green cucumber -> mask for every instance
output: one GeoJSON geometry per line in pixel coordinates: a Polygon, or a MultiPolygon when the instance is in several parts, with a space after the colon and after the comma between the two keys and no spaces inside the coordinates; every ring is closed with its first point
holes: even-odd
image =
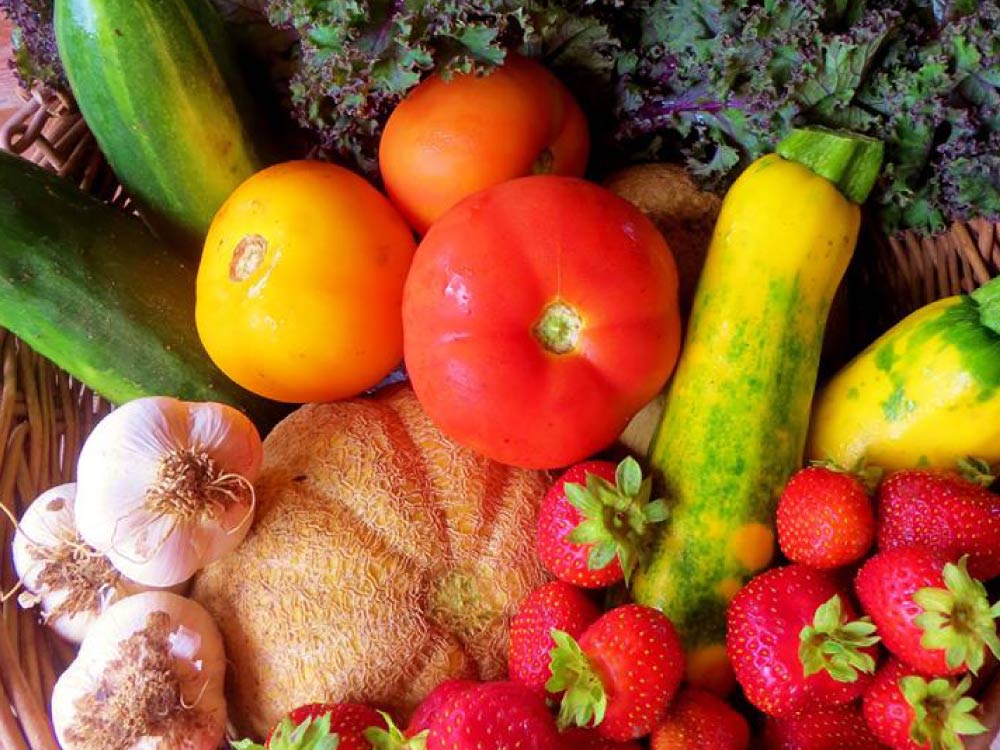
{"type": "Polygon", "coordinates": [[[222,23],[208,0],[56,0],[54,21],[58,47],[74,97],[105,156],[150,223],[170,239],[182,241],[198,251],[216,211],[235,188],[263,166],[252,139],[250,99],[234,63],[222,23]]]}
{"type": "Polygon", "coordinates": [[[166,395],[184,399],[230,403],[248,413],[262,429],[271,426],[288,408],[247,393],[214,367],[197,336],[194,319],[195,267],[150,233],[141,222],[85,194],[66,181],[22,159],[0,151],[0,324],[54,363],[115,404],[148,395],[166,395]]]}

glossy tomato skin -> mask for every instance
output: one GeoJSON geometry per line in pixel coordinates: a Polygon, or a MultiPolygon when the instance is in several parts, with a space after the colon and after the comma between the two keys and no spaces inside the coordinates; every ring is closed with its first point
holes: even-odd
{"type": "Polygon", "coordinates": [[[404,282],[416,246],[411,231],[389,201],[363,178],[339,166],[315,161],[295,161],[273,166],[252,176],[230,196],[215,217],[206,240],[197,278],[196,325],[205,348],[222,372],[250,391],[283,402],[327,401],[353,396],[378,383],[399,363],[402,355],[401,301],[404,282]]]}
{"type": "Polygon", "coordinates": [[[582,177],[589,153],[589,134],[584,114],[570,92],[550,71],[535,61],[511,53],[505,63],[486,76],[477,75],[431,76],[413,89],[391,114],[381,138],[379,153],[380,168],[387,193],[416,231],[421,234],[449,208],[478,190],[515,178],[539,172],[582,177]]]}
{"type": "Polygon", "coordinates": [[[582,460],[612,443],[629,419],[662,388],[677,361],[680,336],[676,264],[663,238],[640,210],[597,185],[567,177],[535,176],[513,180],[475,194],[444,215],[431,229],[418,247],[404,293],[403,317],[405,358],[414,390],[430,417],[453,439],[505,464],[534,468],[556,468],[582,460]],[[579,326],[574,346],[563,354],[543,346],[537,328],[546,311],[559,301],[577,314],[579,326]]]}

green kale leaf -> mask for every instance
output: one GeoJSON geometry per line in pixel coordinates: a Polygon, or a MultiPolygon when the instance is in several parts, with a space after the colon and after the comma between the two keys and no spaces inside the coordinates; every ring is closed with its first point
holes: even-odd
{"type": "Polygon", "coordinates": [[[926,232],[939,231],[948,221],[976,217],[1000,220],[1000,172],[997,146],[1000,135],[1000,15],[996,1],[867,0],[638,0],[644,32],[635,55],[622,72],[624,94],[617,99],[618,137],[627,152],[657,155],[681,154],[693,171],[712,187],[724,190],[747,163],[768,150],[793,127],[811,124],[851,129],[886,141],[886,166],[873,198],[886,232],[910,227],[926,232]]]}

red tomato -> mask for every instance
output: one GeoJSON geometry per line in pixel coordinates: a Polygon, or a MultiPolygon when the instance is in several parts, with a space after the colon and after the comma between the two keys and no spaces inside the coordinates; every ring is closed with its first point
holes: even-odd
{"type": "Polygon", "coordinates": [[[404,354],[414,390],[432,420],[451,438],[495,460],[524,468],[555,468],[581,460],[612,443],[631,417],[661,389],[676,363],[680,336],[676,263],[662,236],[637,208],[597,185],[569,177],[531,176],[489,188],[461,202],[433,225],[418,248],[404,291],[404,354]]]}

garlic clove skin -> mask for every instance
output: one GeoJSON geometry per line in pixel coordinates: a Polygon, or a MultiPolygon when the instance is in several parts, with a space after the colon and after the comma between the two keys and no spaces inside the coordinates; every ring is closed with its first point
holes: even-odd
{"type": "Polygon", "coordinates": [[[82,448],[78,466],[78,524],[84,540],[105,552],[119,570],[131,579],[150,586],[167,587],[186,581],[198,570],[228,554],[243,540],[251,524],[254,504],[252,486],[262,463],[262,443],[256,428],[242,412],[223,404],[187,402],[165,397],[148,397],[129,402],[109,414],[96,426],[82,448]]]}
{"type": "Polygon", "coordinates": [[[47,626],[70,643],[80,643],[99,615],[117,600],[151,589],[129,579],[113,568],[109,560],[80,539],[75,518],[76,483],[69,483],[49,489],[33,501],[23,514],[12,543],[12,556],[16,572],[24,587],[25,593],[39,605],[47,626]]]}
{"type": "Polygon", "coordinates": [[[196,602],[168,592],[146,592],[119,601],[100,617],[85,638],[76,659],[55,684],[50,712],[62,750],[195,750],[217,750],[224,736],[227,716],[224,694],[225,658],[221,636],[211,616],[196,602]],[[131,734],[121,735],[122,717],[130,717],[131,734]],[[146,664],[156,664],[157,670],[144,671],[146,664]],[[148,644],[138,649],[137,642],[148,644]]]}

